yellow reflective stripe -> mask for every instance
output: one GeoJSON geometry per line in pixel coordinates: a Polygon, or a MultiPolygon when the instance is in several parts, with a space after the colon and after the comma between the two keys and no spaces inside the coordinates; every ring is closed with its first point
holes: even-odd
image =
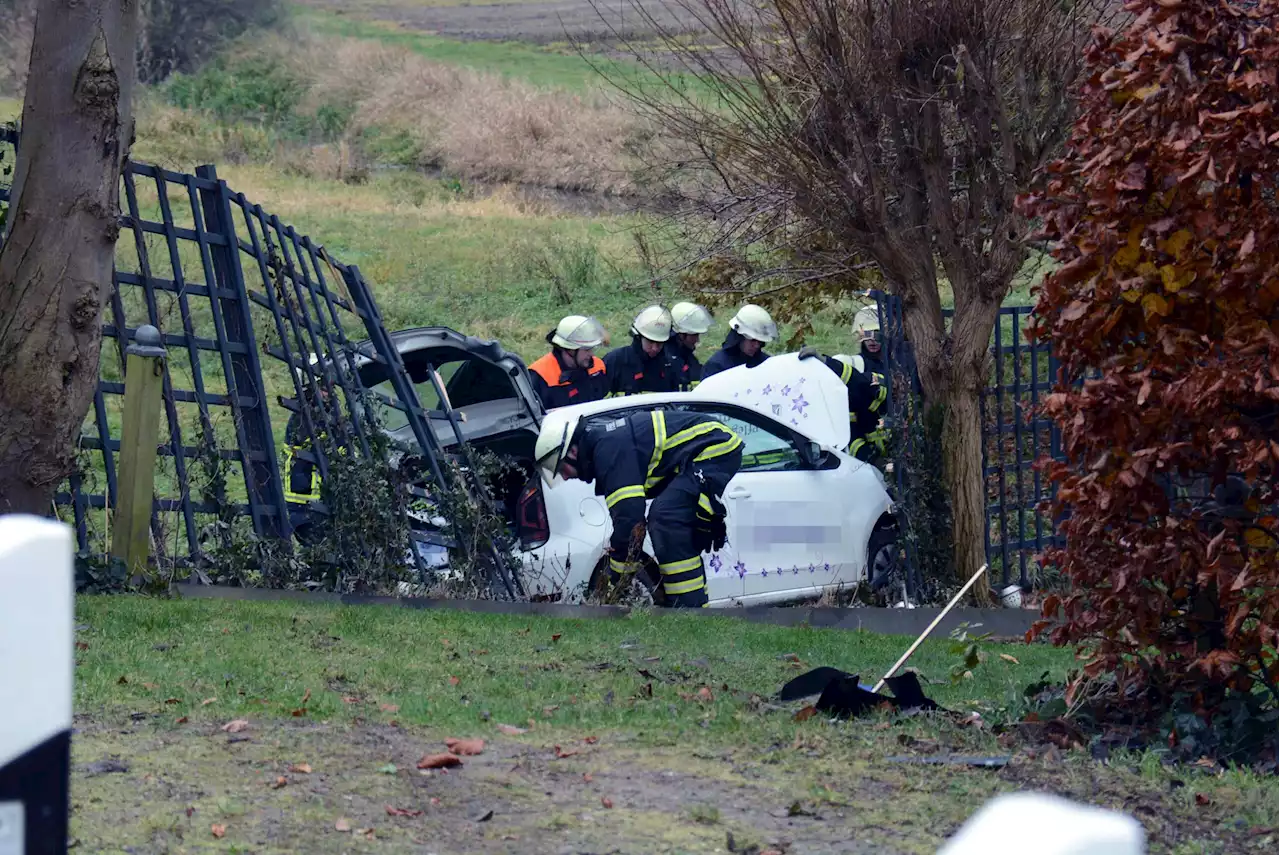
{"type": "Polygon", "coordinates": [[[296,455],[302,447],[287,446],[285,450],[285,459],[282,476],[284,499],[288,502],[303,504],[318,500],[321,492],[321,480],[317,464],[312,464],[310,487],[310,493],[306,494],[295,493],[290,489],[291,481],[291,473],[296,455]]]}
{"type": "Polygon", "coordinates": [[[887,396],[887,387],[883,385],[878,385],[879,390],[876,399],[870,406],[870,410],[874,412],[883,404],[887,396]]]}
{"type": "Polygon", "coordinates": [[[700,590],[705,587],[705,583],[701,575],[698,578],[683,582],[672,583],[668,582],[663,583],[664,592],[669,595],[677,595],[694,592],[700,590]]]}
{"type": "Polygon", "coordinates": [[[731,437],[729,440],[713,445],[709,446],[701,452],[695,458],[695,462],[712,459],[732,452],[743,444],[741,438],[729,431],[731,437]]]}
{"type": "Polygon", "coordinates": [[[718,422],[699,424],[681,431],[667,439],[664,450],[670,449],[717,429],[725,429],[718,422]]]}
{"type": "Polygon", "coordinates": [[[662,454],[665,448],[666,440],[666,432],[665,415],[660,411],[651,411],[651,419],[653,434],[653,448],[649,465],[646,475],[646,485],[653,481],[653,474],[661,462],[662,454]]]}
{"type": "Polygon", "coordinates": [[[634,498],[645,499],[645,490],[643,486],[639,485],[629,485],[620,488],[611,493],[606,500],[607,507],[611,509],[617,503],[624,500],[634,498]]]}
{"type": "Polygon", "coordinates": [[[611,557],[609,560],[609,570],[620,575],[625,575],[635,573],[637,569],[635,564],[616,560],[611,557]]]}
{"type": "Polygon", "coordinates": [[[848,384],[852,374],[853,366],[847,363],[841,362],[842,368],[840,378],[842,382],[846,385],[848,384]]]}
{"type": "Polygon", "coordinates": [[[848,453],[852,455],[856,455],[856,452],[862,448],[866,444],[866,440],[862,438],[858,438],[853,441],[849,447],[848,453]]]}
{"type": "Polygon", "coordinates": [[[699,510],[704,510],[710,517],[714,512],[709,499],[705,494],[699,494],[698,504],[699,510]]]}
{"type": "Polygon", "coordinates": [[[662,575],[670,575],[697,569],[701,568],[702,564],[701,556],[695,556],[691,558],[659,565],[659,570],[662,575]]]}

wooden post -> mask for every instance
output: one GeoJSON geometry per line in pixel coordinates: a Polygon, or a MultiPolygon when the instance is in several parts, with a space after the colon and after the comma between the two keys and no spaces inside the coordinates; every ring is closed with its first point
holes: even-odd
{"type": "Polygon", "coordinates": [[[111,545],[112,556],[123,560],[132,578],[137,581],[145,570],[149,553],[149,527],[152,513],[154,482],[165,353],[160,333],[153,325],[140,326],[127,350],[122,438],[119,458],[116,518],[111,545]]]}

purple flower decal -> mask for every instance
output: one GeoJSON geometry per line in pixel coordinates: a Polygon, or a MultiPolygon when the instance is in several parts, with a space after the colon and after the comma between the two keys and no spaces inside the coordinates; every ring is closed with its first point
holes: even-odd
{"type": "Polygon", "coordinates": [[[753,390],[750,388],[749,388],[745,390],[745,394],[749,395],[751,394],[753,390]]]}
{"type": "Polygon", "coordinates": [[[808,565],[808,569],[811,574],[816,572],[816,567],[812,564],[808,565]]]}
{"type": "Polygon", "coordinates": [[[801,395],[792,401],[792,410],[799,412],[803,415],[805,410],[810,404],[806,400],[803,395],[801,395]]]}
{"type": "Polygon", "coordinates": [[[713,554],[710,560],[710,564],[714,572],[718,573],[722,567],[722,561],[719,554],[713,554]]]}
{"type": "Polygon", "coordinates": [[[799,567],[797,566],[793,566],[792,571],[793,571],[793,575],[798,575],[800,571],[799,567]]]}
{"type": "Polygon", "coordinates": [[[768,577],[769,573],[769,572],[766,568],[762,568],[761,574],[762,578],[768,577]]]}
{"type": "Polygon", "coordinates": [[[772,385],[766,385],[762,391],[763,394],[767,395],[772,393],[773,389],[772,385]]]}
{"type": "Polygon", "coordinates": [[[790,394],[791,388],[789,385],[783,387],[780,391],[782,395],[786,396],[790,394]]]}
{"type": "Polygon", "coordinates": [[[832,569],[830,563],[824,563],[823,568],[825,573],[830,573],[832,569]]]}
{"type": "Polygon", "coordinates": [[[794,418],[791,419],[791,424],[799,426],[798,425],[798,421],[794,418]]]}
{"type": "Polygon", "coordinates": [[[801,377],[798,383],[802,385],[807,381],[807,377],[801,377]]]}
{"type": "Polygon", "coordinates": [[[744,562],[739,561],[734,565],[734,569],[738,574],[740,578],[745,577],[747,571],[744,562]]]}

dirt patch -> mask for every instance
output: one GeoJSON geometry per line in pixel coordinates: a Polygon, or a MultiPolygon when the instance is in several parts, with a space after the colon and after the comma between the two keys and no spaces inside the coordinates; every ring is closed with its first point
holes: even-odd
{"type": "Polygon", "coordinates": [[[567,853],[725,851],[730,837],[737,852],[774,848],[791,853],[931,852],[989,797],[1006,789],[1046,789],[1129,811],[1147,823],[1155,853],[1195,841],[1213,842],[1208,851],[1275,851],[1274,828],[1259,827],[1229,788],[1209,791],[1207,806],[1170,790],[1168,783],[1091,763],[1018,761],[1001,771],[916,766],[885,762],[884,740],[903,750],[886,728],[848,726],[771,745],[696,747],[699,733],[675,730],[658,741],[613,733],[590,735],[534,731],[519,737],[502,736],[490,722],[460,736],[485,738],[484,752],[449,770],[418,770],[419,757],[444,750],[444,734],[387,726],[257,722],[234,734],[215,725],[129,722],[121,726],[82,718],[75,736],[72,833],[82,851],[183,852],[218,845],[243,852],[452,852],[567,853]]]}

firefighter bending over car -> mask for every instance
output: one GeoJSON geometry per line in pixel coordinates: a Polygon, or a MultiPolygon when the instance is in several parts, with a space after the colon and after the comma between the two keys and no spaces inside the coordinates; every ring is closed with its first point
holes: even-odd
{"type": "Polygon", "coordinates": [[[701,607],[708,603],[702,553],[723,547],[725,538],[725,510],[720,497],[742,463],[742,438],[717,420],[690,412],[654,410],[633,412],[588,425],[577,415],[551,412],[543,422],[534,455],[548,485],[556,475],[595,483],[595,494],[604,497],[613,522],[607,575],[612,586],[626,585],[635,576],[643,537],[646,499],[653,498],[646,521],[668,606],[701,607]]]}
{"type": "Polygon", "coordinates": [[[605,343],[605,330],[595,318],[572,314],[562,319],[555,329],[545,338],[552,347],[551,352],[536,360],[529,368],[534,388],[546,409],[550,409],[603,399],[608,394],[609,388],[604,361],[594,356],[595,349],[605,343]]]}
{"type": "Polygon", "coordinates": [[[631,328],[632,342],[609,352],[603,359],[609,384],[610,397],[647,393],[676,391],[675,376],[670,366],[666,346],[672,331],[672,314],[662,307],[654,304],[642,310],[635,318],[631,328]]]}
{"type": "Polygon", "coordinates": [[[814,347],[806,346],[799,353],[799,359],[818,358],[841,379],[848,391],[848,402],[851,433],[851,441],[848,452],[861,461],[874,463],[886,453],[886,433],[881,425],[888,389],[883,376],[871,370],[862,356],[837,355],[824,358],[814,347]]]}
{"type": "Polygon", "coordinates": [[[696,387],[703,377],[703,364],[695,357],[700,337],[708,331],[712,323],[712,317],[705,308],[690,302],[678,302],[671,308],[672,334],[666,345],[667,356],[673,376],[675,391],[686,392],[696,387]]]}

